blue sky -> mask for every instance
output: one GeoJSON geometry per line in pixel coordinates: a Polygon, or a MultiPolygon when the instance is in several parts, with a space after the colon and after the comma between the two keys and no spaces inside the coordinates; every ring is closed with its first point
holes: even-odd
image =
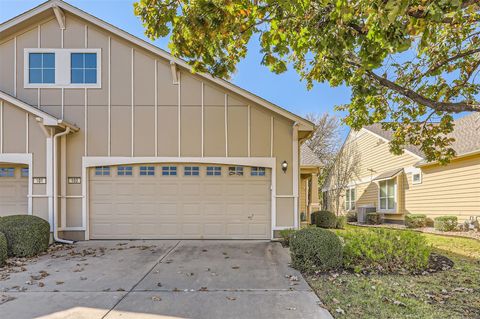
{"type": "MultiPolygon", "coordinates": [[[[258,44],[252,42],[247,57],[239,64],[237,73],[232,76],[232,82],[286,109],[302,116],[308,113],[323,113],[327,112],[341,117],[342,113],[334,111],[334,105],[348,103],[350,96],[349,88],[343,87],[332,88],[327,84],[318,84],[310,91],[306,89],[305,83],[300,81],[299,77],[294,70],[290,70],[280,75],[276,75],[260,64],[262,58],[258,48],[258,44]]],[[[150,42],[144,35],[140,20],[133,13],[133,0],[67,0],[67,2],[134,35],[150,42]]],[[[44,2],[44,0],[0,0],[0,23],[9,19],[44,2]]],[[[167,50],[168,39],[164,38],[153,42],[158,46],[167,50]]],[[[349,130],[345,128],[345,133],[349,130]]]]}

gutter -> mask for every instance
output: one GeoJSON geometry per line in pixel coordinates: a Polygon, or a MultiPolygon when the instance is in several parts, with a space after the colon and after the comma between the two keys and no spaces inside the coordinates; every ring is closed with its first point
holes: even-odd
{"type": "MultiPolygon", "coordinates": [[[[480,154],[480,149],[477,150],[461,154],[452,158],[450,162],[461,159],[471,156],[478,155],[480,154]]],[[[422,161],[415,164],[414,163],[414,167],[421,168],[419,167],[424,167],[434,165],[441,165],[437,162],[439,161],[427,162],[422,162],[422,161]]]]}

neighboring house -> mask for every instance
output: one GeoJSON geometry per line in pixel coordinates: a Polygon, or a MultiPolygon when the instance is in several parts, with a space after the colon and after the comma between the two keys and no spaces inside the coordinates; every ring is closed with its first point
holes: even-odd
{"type": "MultiPolygon", "coordinates": [[[[453,215],[458,216],[459,221],[467,220],[472,216],[480,216],[480,113],[472,113],[455,121],[455,130],[449,135],[455,139],[452,146],[457,155],[450,163],[444,166],[440,165],[436,162],[426,162],[423,153],[416,147],[408,147],[402,155],[397,156],[390,153],[388,143],[391,138],[391,133],[382,129],[380,124],[365,127],[357,132],[351,132],[347,138],[345,145],[354,145],[360,154],[359,177],[351,180],[348,185],[348,189],[342,194],[342,212],[354,211],[363,206],[371,206],[376,207],[377,211],[385,213],[385,222],[402,223],[406,214],[425,214],[431,218],[446,215],[453,215]]],[[[332,209],[332,199],[328,196],[329,186],[327,182],[322,189],[329,208],[332,209]]]]}
{"type": "Polygon", "coordinates": [[[300,150],[300,200],[299,198],[300,206],[300,216],[302,224],[308,224],[310,221],[310,214],[315,211],[320,209],[319,193],[318,178],[323,165],[318,157],[308,145],[302,143],[300,150]]]}
{"type": "Polygon", "coordinates": [[[0,25],[0,216],[12,214],[32,214],[50,221],[54,235],[69,239],[208,238],[271,239],[277,230],[299,226],[299,146],[315,129],[312,123],[226,81],[203,74],[192,74],[189,65],[160,49],[66,3],[59,1],[49,1],[0,25]]]}

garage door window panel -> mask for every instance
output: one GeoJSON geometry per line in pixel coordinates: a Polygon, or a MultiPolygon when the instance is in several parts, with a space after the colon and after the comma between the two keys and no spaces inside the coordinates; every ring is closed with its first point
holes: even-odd
{"type": "Polygon", "coordinates": [[[243,167],[241,166],[233,166],[229,167],[229,176],[243,176],[243,167]]]}
{"type": "Polygon", "coordinates": [[[199,171],[200,171],[198,166],[185,166],[184,169],[184,176],[199,176],[199,171]]]}
{"type": "Polygon", "coordinates": [[[15,168],[11,168],[9,167],[7,168],[0,168],[0,177],[14,177],[15,173],[15,168]]]}
{"type": "Polygon", "coordinates": [[[133,167],[131,166],[119,166],[117,169],[117,175],[120,176],[133,176],[133,167]]]}
{"type": "Polygon", "coordinates": [[[21,177],[28,177],[29,175],[29,168],[21,168],[21,177]]]}
{"type": "Polygon", "coordinates": [[[175,166],[163,166],[162,169],[162,176],[176,176],[177,174],[177,167],[175,166]]]}
{"type": "Polygon", "coordinates": [[[108,166],[97,166],[99,167],[95,167],[95,176],[110,176],[110,167],[108,166]]]}
{"type": "Polygon", "coordinates": [[[266,174],[266,172],[265,167],[252,167],[251,170],[251,176],[265,176],[266,174]]]}
{"type": "Polygon", "coordinates": [[[140,176],[155,176],[155,167],[153,166],[140,166],[140,176]]]}
{"type": "Polygon", "coordinates": [[[219,166],[207,166],[206,171],[206,175],[209,176],[221,176],[221,167],[219,166]]]}

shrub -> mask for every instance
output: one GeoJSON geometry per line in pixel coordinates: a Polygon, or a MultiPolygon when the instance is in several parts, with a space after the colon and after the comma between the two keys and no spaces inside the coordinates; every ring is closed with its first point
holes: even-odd
{"type": "Polygon", "coordinates": [[[7,242],[6,238],[4,234],[0,232],[0,267],[2,267],[4,265],[7,258],[7,242]]]}
{"type": "Polygon", "coordinates": [[[312,212],[311,215],[310,224],[312,225],[316,225],[317,216],[318,216],[320,212],[318,211],[314,211],[316,212],[312,212]]]}
{"type": "Polygon", "coordinates": [[[424,236],[419,233],[411,231],[401,231],[379,228],[372,229],[360,229],[347,231],[339,234],[345,240],[344,253],[344,266],[357,272],[363,271],[368,272],[389,273],[403,271],[419,271],[427,267],[431,249],[427,244],[424,236]]]}
{"type": "Polygon", "coordinates": [[[331,231],[315,227],[310,227],[298,231],[293,234],[290,240],[290,246],[292,261],[292,266],[300,271],[310,273],[316,271],[325,271],[337,268],[342,265],[342,244],[339,237],[332,232],[331,231]]]}
{"type": "Polygon", "coordinates": [[[347,217],[345,216],[338,216],[336,219],[336,227],[334,228],[340,229],[344,229],[347,223],[347,217]]]}
{"type": "Polygon", "coordinates": [[[443,231],[452,231],[456,229],[458,222],[458,220],[456,216],[439,216],[441,217],[436,217],[434,220],[434,227],[436,230],[443,231]]]}
{"type": "Polygon", "coordinates": [[[405,226],[408,228],[419,228],[426,227],[427,225],[427,219],[426,215],[422,214],[411,214],[405,216],[405,226]]]}
{"type": "Polygon", "coordinates": [[[290,241],[292,234],[296,232],[296,230],[294,229],[282,229],[284,230],[280,230],[280,236],[283,240],[283,244],[286,246],[289,246],[290,241]]]}
{"type": "Polygon", "coordinates": [[[315,218],[316,224],[318,227],[325,228],[336,228],[337,219],[334,213],[327,211],[319,211],[315,218]]]}
{"type": "Polygon", "coordinates": [[[356,212],[353,212],[351,211],[347,213],[346,218],[348,222],[357,222],[357,216],[356,212]]]}
{"type": "Polygon", "coordinates": [[[366,220],[367,224],[372,225],[377,225],[382,223],[383,221],[383,215],[379,213],[375,212],[370,212],[372,213],[367,213],[366,220]]]}
{"type": "Polygon", "coordinates": [[[50,236],[50,227],[48,222],[39,217],[30,215],[14,215],[10,216],[7,216],[0,219],[0,232],[4,232],[7,242],[8,256],[23,257],[33,256],[41,252],[45,251],[48,247],[50,236]]]}

